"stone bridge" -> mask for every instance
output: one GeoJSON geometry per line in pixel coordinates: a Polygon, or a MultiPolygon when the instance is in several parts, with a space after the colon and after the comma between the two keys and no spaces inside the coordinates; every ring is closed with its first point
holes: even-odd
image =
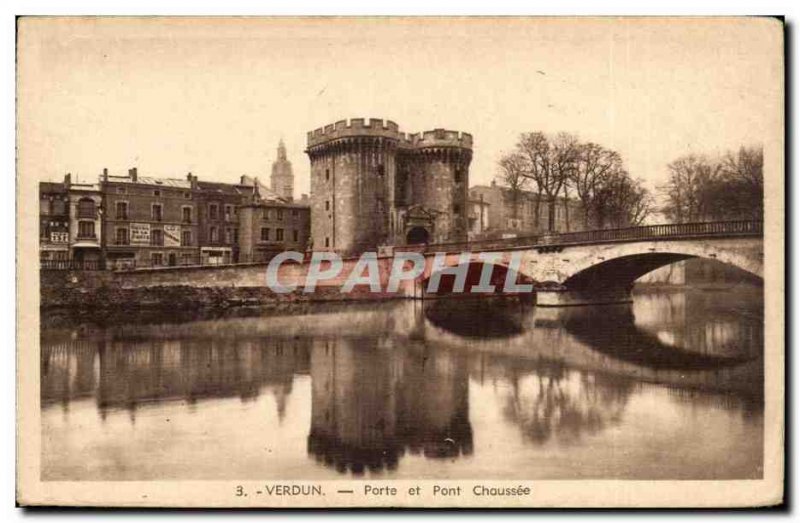
{"type": "Polygon", "coordinates": [[[606,303],[630,301],[630,292],[636,279],[657,268],[690,258],[713,259],[763,278],[763,228],[761,222],[748,221],[656,225],[619,229],[590,231],[458,244],[430,245],[421,249],[427,260],[425,273],[414,290],[414,296],[424,296],[427,281],[435,270],[431,261],[437,252],[447,252],[446,267],[453,267],[464,263],[462,252],[471,252],[469,264],[482,265],[481,253],[498,253],[498,259],[492,263],[500,268],[498,272],[508,271],[513,255],[518,258],[518,281],[532,282],[539,305],[552,306],[606,303]]]}
{"type": "MultiPolygon", "coordinates": [[[[448,294],[472,291],[487,264],[492,266],[494,290],[482,291],[485,296],[503,292],[503,284],[510,271],[513,280],[530,286],[525,292],[536,296],[537,305],[552,306],[609,303],[630,301],[630,291],[636,279],[662,266],[690,258],[714,259],[763,278],[763,224],[756,221],[731,221],[682,224],[670,224],[459,243],[402,246],[382,249],[375,260],[379,271],[380,289],[361,284],[339,299],[436,298],[448,294]],[[402,281],[396,290],[387,289],[395,254],[413,252],[424,256],[424,270],[417,278],[402,281]],[[464,290],[451,289],[456,276],[447,273],[469,264],[464,290]],[[428,288],[432,276],[441,281],[440,291],[432,295],[428,288]]],[[[266,263],[254,264],[144,269],[114,273],[114,284],[124,289],[178,286],[201,288],[267,288],[266,263]]],[[[338,276],[320,280],[317,286],[317,296],[321,299],[337,295],[355,268],[363,272],[357,258],[345,259],[338,276]]],[[[299,294],[305,284],[309,270],[309,263],[283,263],[277,277],[283,285],[297,286],[299,294]]],[[[316,296],[305,296],[313,301],[316,296]]]]}

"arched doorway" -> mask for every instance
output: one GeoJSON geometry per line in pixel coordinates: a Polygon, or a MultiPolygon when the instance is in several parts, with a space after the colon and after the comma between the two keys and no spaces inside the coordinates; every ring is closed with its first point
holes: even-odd
{"type": "Polygon", "coordinates": [[[429,239],[429,235],[428,231],[424,227],[416,226],[408,231],[406,239],[406,243],[410,245],[417,244],[424,244],[428,243],[429,239]]]}

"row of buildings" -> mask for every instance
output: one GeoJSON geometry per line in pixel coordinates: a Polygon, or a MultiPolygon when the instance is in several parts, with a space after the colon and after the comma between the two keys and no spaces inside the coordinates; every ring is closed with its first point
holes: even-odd
{"type": "Polygon", "coordinates": [[[298,202],[293,201],[293,173],[282,141],[273,168],[271,188],[262,185],[257,178],[243,176],[235,183],[204,182],[191,173],[180,179],[143,176],[134,167],[125,175],[112,175],[105,168],[97,183],[75,183],[67,173],[62,183],[44,182],[40,184],[40,256],[44,267],[72,266],[122,268],[268,261],[277,252],[289,249],[303,251],[308,245],[310,230],[309,204],[306,195],[298,202]]]}
{"type": "MultiPolygon", "coordinates": [[[[105,168],[97,183],[76,183],[68,173],[62,183],[44,182],[40,184],[40,251],[44,267],[76,264],[114,267],[137,267],[264,262],[282,250],[331,250],[347,256],[383,246],[429,243],[446,243],[505,236],[535,234],[546,229],[548,208],[531,192],[514,193],[496,184],[469,187],[469,169],[472,157],[472,135],[442,128],[410,135],[400,131],[395,121],[357,118],[339,121],[308,133],[306,152],[310,160],[311,196],[294,202],[294,175],[283,142],[279,144],[268,189],[255,178],[243,176],[235,184],[204,181],[190,173],[181,179],[141,176],[134,167],[125,175],[111,175],[105,168]]],[[[555,231],[573,230],[580,221],[576,202],[557,201],[555,231]]]]}

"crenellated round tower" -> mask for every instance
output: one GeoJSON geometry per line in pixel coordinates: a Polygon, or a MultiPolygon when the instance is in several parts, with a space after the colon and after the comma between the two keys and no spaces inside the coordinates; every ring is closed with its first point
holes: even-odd
{"type": "Polygon", "coordinates": [[[468,170],[472,152],[472,135],[442,129],[407,135],[399,131],[397,124],[388,120],[355,118],[340,121],[308,133],[306,150],[311,162],[311,211],[313,248],[317,250],[333,250],[346,254],[354,254],[389,244],[459,241],[467,238],[467,218],[468,170]]]}
{"type": "MultiPolygon", "coordinates": [[[[410,214],[408,218],[413,222],[419,220],[413,215],[414,209],[424,209],[428,214],[435,213],[431,230],[426,230],[430,242],[439,243],[458,241],[466,241],[468,232],[467,209],[469,178],[469,168],[472,157],[472,138],[470,134],[442,129],[437,129],[420,134],[408,135],[401,143],[399,157],[404,169],[405,187],[410,214]]],[[[407,223],[406,230],[402,231],[405,237],[405,243],[416,243],[415,239],[421,239],[412,230],[416,223],[407,223]]]]}
{"type": "Polygon", "coordinates": [[[334,250],[348,255],[373,249],[378,245],[386,243],[388,235],[388,204],[392,195],[389,189],[394,176],[396,151],[400,136],[397,123],[375,119],[369,120],[354,118],[349,121],[343,120],[308,133],[307,153],[311,163],[311,212],[313,247],[317,250],[334,250]]]}

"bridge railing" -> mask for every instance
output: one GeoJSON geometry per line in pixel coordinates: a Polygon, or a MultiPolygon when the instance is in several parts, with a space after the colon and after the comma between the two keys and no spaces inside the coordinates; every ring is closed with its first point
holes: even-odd
{"type": "Polygon", "coordinates": [[[741,221],[708,222],[652,225],[612,229],[606,229],[561,233],[548,233],[540,235],[501,239],[408,246],[413,250],[429,252],[442,251],[478,250],[485,251],[497,249],[533,246],[555,246],[573,244],[581,244],[674,238],[705,237],[739,235],[763,235],[763,221],[741,221]]]}
{"type": "Polygon", "coordinates": [[[705,222],[674,224],[664,224],[624,228],[573,232],[556,234],[551,237],[545,236],[543,239],[545,244],[589,243],[609,241],[641,240],[703,236],[750,234],[763,234],[763,224],[759,221],[731,221],[729,222],[705,222]]]}

